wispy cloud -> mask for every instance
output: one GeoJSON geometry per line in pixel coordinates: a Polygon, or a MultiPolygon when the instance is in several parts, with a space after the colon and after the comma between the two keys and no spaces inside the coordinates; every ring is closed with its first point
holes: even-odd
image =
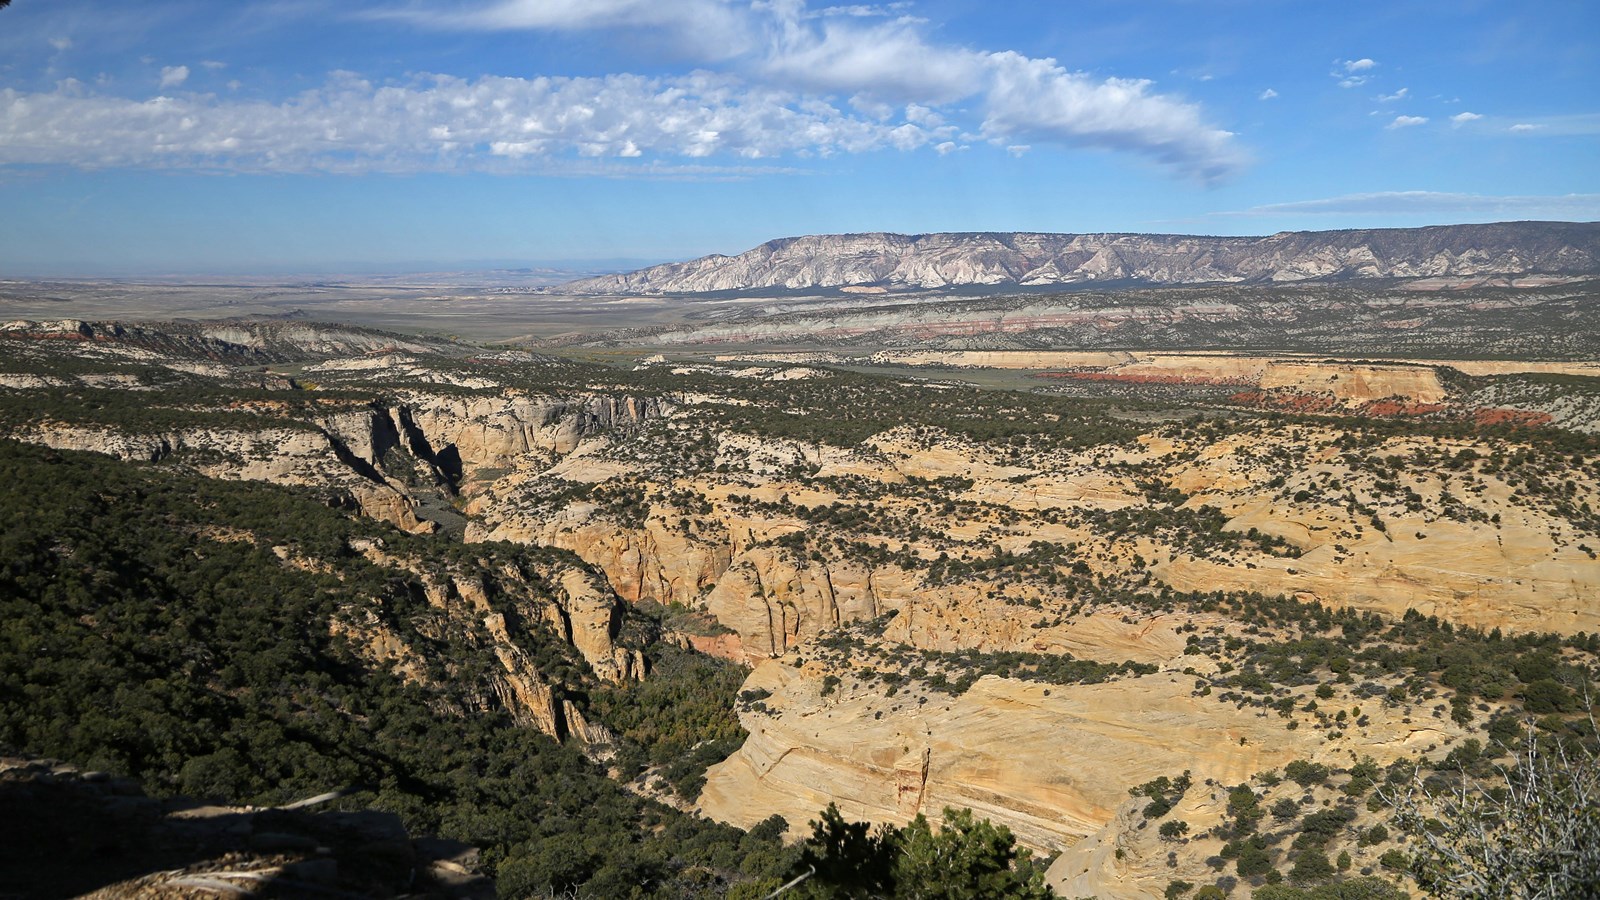
{"type": "Polygon", "coordinates": [[[1376,98],[1378,102],[1383,103],[1394,102],[1405,99],[1409,93],[1409,88],[1402,87],[1393,94],[1381,94],[1376,98]]]}
{"type": "Polygon", "coordinates": [[[1429,117],[1419,116],[1401,115],[1396,117],[1385,127],[1391,130],[1422,125],[1429,121],[1429,117]]]}
{"type": "Polygon", "coordinates": [[[816,11],[813,15],[820,16],[884,17],[899,14],[913,5],[909,2],[897,2],[884,5],[866,5],[862,4],[834,6],[824,8],[816,11]]]}
{"type": "Polygon", "coordinates": [[[1261,100],[1268,100],[1276,98],[1280,95],[1275,89],[1268,88],[1260,93],[1259,98],[1261,100]]]}
{"type": "Polygon", "coordinates": [[[177,86],[182,84],[188,79],[190,72],[187,66],[180,65],[163,67],[160,76],[160,86],[164,88],[177,86]]]}
{"type": "Polygon", "coordinates": [[[422,28],[464,31],[496,31],[537,30],[572,32],[605,29],[628,31],[674,48],[682,55],[705,62],[723,61],[749,52],[763,40],[748,11],[723,0],[491,0],[430,6],[413,2],[397,6],[384,6],[354,13],[354,17],[405,22],[422,28]]]}
{"type": "Polygon", "coordinates": [[[1500,196],[1428,191],[1400,191],[1353,194],[1330,198],[1262,205],[1239,211],[1212,213],[1216,217],[1269,217],[1289,215],[1380,215],[1437,214],[1593,220],[1600,219],[1600,194],[1575,194],[1543,196],[1500,196]]]}
{"type": "Polygon", "coordinates": [[[813,91],[865,93],[889,100],[941,104],[952,102],[974,94],[982,83],[987,69],[985,53],[933,44],[923,39],[918,22],[906,19],[866,24],[845,18],[814,23],[791,12],[789,16],[767,23],[772,36],[759,57],[748,63],[766,80],[813,91]]]}
{"type": "Polygon", "coordinates": [[[1248,160],[1233,134],[1208,122],[1199,105],[1157,91],[1149,80],[1097,77],[1060,66],[1055,60],[1030,57],[1010,51],[989,52],[931,41],[924,20],[901,14],[905,4],[840,6],[811,10],[803,0],[774,0],[746,5],[710,0],[496,0],[442,8],[407,5],[366,13],[427,28],[567,31],[586,30],[649,31],[674,42],[677,52],[742,77],[751,90],[796,91],[819,103],[842,95],[860,110],[875,104],[913,104],[948,109],[952,116],[973,108],[981,117],[964,125],[999,148],[1025,141],[1106,149],[1142,155],[1184,175],[1211,182],[1237,172],[1248,160]]]}
{"type": "Polygon", "coordinates": [[[1521,117],[1483,115],[1473,112],[1464,112],[1449,117],[1453,127],[1465,129],[1476,135],[1487,136],[1503,136],[1507,135],[1549,137],[1584,136],[1600,134],[1600,114],[1592,113],[1549,116],[1521,117]]]}

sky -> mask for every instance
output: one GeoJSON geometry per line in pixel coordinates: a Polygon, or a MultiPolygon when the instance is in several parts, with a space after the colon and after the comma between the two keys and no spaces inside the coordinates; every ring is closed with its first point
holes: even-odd
{"type": "Polygon", "coordinates": [[[789,0],[16,0],[0,12],[0,276],[406,271],[658,261],[741,251],[778,236],[842,232],[1028,231],[1229,234],[1537,219],[1600,220],[1600,4],[1592,0],[1311,2],[1300,0],[934,0],[836,5],[789,0]]]}

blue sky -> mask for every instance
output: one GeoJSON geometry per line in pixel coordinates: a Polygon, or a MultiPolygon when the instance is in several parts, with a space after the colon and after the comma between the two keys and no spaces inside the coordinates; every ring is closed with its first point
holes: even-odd
{"type": "Polygon", "coordinates": [[[655,260],[737,252],[773,237],[816,232],[997,230],[1227,233],[1528,219],[1600,220],[1600,5],[1591,1],[1306,3],[1301,0],[1071,0],[1009,4],[961,0],[829,5],[781,0],[14,0],[0,20],[0,275],[410,270],[608,259],[655,260]]]}

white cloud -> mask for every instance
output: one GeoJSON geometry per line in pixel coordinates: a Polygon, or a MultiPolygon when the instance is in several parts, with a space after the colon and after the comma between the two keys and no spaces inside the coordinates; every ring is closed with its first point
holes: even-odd
{"type": "Polygon", "coordinates": [[[530,171],[565,166],[574,158],[703,158],[724,154],[746,159],[820,156],[885,149],[913,150],[949,140],[950,129],[905,122],[868,120],[795,93],[748,85],[735,77],[701,73],[662,80],[623,74],[590,79],[423,76],[409,83],[376,85],[349,73],[336,73],[326,84],[281,103],[235,101],[208,95],[135,100],[85,92],[80,84],[42,94],[0,89],[0,164],[60,164],[87,167],[177,167],[276,172],[530,171]]]}
{"type": "Polygon", "coordinates": [[[947,103],[969,96],[981,88],[986,66],[985,55],[973,51],[930,44],[923,39],[914,21],[903,19],[866,25],[846,19],[824,21],[817,29],[792,13],[772,23],[772,43],[755,67],[767,78],[788,85],[829,92],[858,92],[900,102],[947,103]]]}
{"type": "Polygon", "coordinates": [[[228,66],[225,62],[214,60],[203,60],[200,65],[209,70],[215,71],[223,69],[228,66]]]}
{"type": "Polygon", "coordinates": [[[1436,214],[1594,220],[1600,218],[1600,194],[1575,194],[1544,196],[1497,196],[1431,191],[1400,191],[1354,194],[1331,198],[1264,205],[1240,211],[1212,214],[1219,216],[1276,216],[1288,214],[1329,215],[1436,214]]]}
{"type": "Polygon", "coordinates": [[[160,86],[164,88],[180,85],[188,79],[190,71],[186,65],[162,67],[160,77],[160,86]]]}
{"type": "Polygon", "coordinates": [[[1377,63],[1367,57],[1355,60],[1335,60],[1333,70],[1329,73],[1337,82],[1340,87],[1348,89],[1358,87],[1367,83],[1371,76],[1356,73],[1368,72],[1376,67],[1377,63]]]}
{"type": "Polygon", "coordinates": [[[1008,52],[991,55],[995,81],[984,98],[982,132],[991,139],[1026,138],[1140,153],[1181,172],[1208,182],[1234,173],[1248,161],[1230,133],[1205,123],[1198,106],[1151,92],[1149,81],[1112,78],[1100,81],[1082,73],[1066,71],[1051,60],[1034,59],[1008,52]]]}
{"type": "Polygon", "coordinates": [[[1275,89],[1269,88],[1261,92],[1259,96],[1259,100],[1270,100],[1278,97],[1280,95],[1275,89]]]}
{"type": "Polygon", "coordinates": [[[1032,149],[1030,145],[1021,144],[1017,145],[1010,145],[1005,148],[1008,154],[1015,158],[1020,158],[1032,149]]]}
{"type": "Polygon", "coordinates": [[[1402,87],[1396,92],[1392,94],[1381,94],[1376,98],[1378,102],[1393,102],[1405,99],[1409,93],[1409,88],[1402,87]]]}
{"type": "Polygon", "coordinates": [[[1429,121],[1428,117],[1402,115],[1395,117],[1393,121],[1386,127],[1389,129],[1396,129],[1421,125],[1429,121]]]}
{"type": "Polygon", "coordinates": [[[924,36],[924,20],[897,14],[905,5],[831,7],[814,13],[803,0],[764,0],[747,4],[722,0],[495,0],[429,12],[409,5],[376,14],[429,27],[566,31],[584,29],[643,30],[668,36],[678,51],[710,64],[724,64],[743,75],[749,91],[796,91],[818,103],[831,104],[828,96],[847,96],[851,105],[869,116],[887,118],[886,104],[937,108],[947,116],[961,111],[947,108],[959,103],[981,111],[981,122],[967,122],[998,147],[1025,141],[1093,147],[1145,155],[1178,172],[1210,182],[1233,173],[1247,160],[1234,135],[1209,123],[1198,105],[1156,92],[1147,80],[1096,77],[1065,69],[1051,59],[1032,58],[1010,51],[988,52],[932,42],[924,36]]]}
{"type": "Polygon", "coordinates": [[[49,44],[57,51],[65,51],[72,48],[73,42],[70,37],[63,36],[49,39],[49,44]]]}
{"type": "Polygon", "coordinates": [[[1463,112],[1451,116],[1450,120],[1454,126],[1458,127],[1483,118],[1483,116],[1479,114],[1471,112],[1463,112]]]}
{"type": "Polygon", "coordinates": [[[1511,125],[1508,130],[1513,133],[1526,133],[1540,130],[1543,126],[1537,124],[1521,123],[1511,125]]]}

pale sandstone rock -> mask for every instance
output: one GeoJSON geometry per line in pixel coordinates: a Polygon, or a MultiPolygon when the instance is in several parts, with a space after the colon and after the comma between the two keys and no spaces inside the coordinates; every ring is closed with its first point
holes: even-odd
{"type": "Polygon", "coordinates": [[[1329,392],[1338,400],[1352,406],[1369,401],[1392,397],[1401,397],[1417,403],[1437,403],[1447,399],[1447,394],[1434,369],[1419,367],[1347,364],[1326,364],[1274,361],[1261,373],[1259,385],[1263,390],[1284,389],[1308,393],[1329,392]]]}
{"type": "Polygon", "coordinates": [[[740,717],[751,736],[739,752],[711,770],[699,807],[713,818],[748,827],[775,813],[783,815],[799,832],[831,801],[849,818],[904,824],[919,811],[936,818],[944,807],[966,808],[1011,828],[1024,845],[1053,852],[1072,845],[1110,822],[1128,798],[1127,789],[1156,777],[1190,770],[1199,784],[1209,777],[1227,785],[1298,758],[1349,765],[1356,749],[1384,762],[1460,736],[1460,729],[1444,720],[1407,724],[1401,710],[1366,704],[1370,726],[1340,741],[1308,727],[1289,731],[1280,717],[1193,695],[1193,677],[1167,672],[1104,684],[1057,686],[985,677],[958,699],[932,693],[922,705],[906,690],[890,699],[849,679],[831,696],[821,696],[819,669],[808,673],[776,660],[758,665],[744,688],[769,690],[769,715],[746,711],[740,717]],[[918,783],[926,755],[926,779],[918,783]]]}

